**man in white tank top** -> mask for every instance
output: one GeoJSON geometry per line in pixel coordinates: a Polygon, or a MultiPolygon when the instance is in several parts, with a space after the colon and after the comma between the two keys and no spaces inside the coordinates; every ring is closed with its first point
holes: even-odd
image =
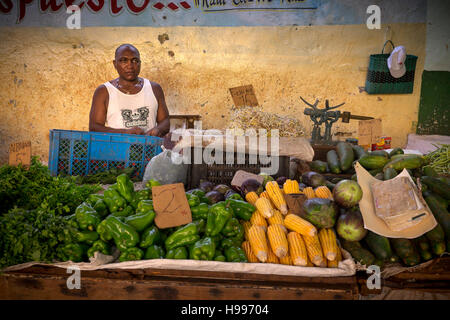
{"type": "Polygon", "coordinates": [[[120,76],[99,86],[94,92],[90,114],[89,129],[91,131],[134,134],[147,135],[162,137],[168,133],[170,128],[169,113],[166,104],[163,91],[160,85],[147,79],[139,77],[141,64],[139,51],[133,46],[129,44],[125,44],[118,47],[115,54],[114,66],[120,76]]]}

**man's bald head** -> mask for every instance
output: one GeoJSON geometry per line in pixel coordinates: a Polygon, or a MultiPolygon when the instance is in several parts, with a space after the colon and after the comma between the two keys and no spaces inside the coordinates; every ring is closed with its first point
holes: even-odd
{"type": "Polygon", "coordinates": [[[139,50],[134,46],[130,44],[123,44],[116,48],[115,53],[115,59],[117,59],[117,57],[118,53],[122,50],[127,49],[134,51],[140,56],[139,50]]]}

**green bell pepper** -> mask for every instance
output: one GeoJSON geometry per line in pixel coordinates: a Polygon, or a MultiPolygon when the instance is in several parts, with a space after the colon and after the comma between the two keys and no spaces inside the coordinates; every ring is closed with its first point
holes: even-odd
{"type": "Polygon", "coordinates": [[[76,219],[75,214],[71,214],[73,215],[65,216],[64,219],[68,222],[69,226],[70,226],[76,229],[80,228],[79,227],[78,223],[76,219]]]}
{"type": "Polygon", "coordinates": [[[78,206],[75,211],[75,217],[80,228],[79,229],[92,231],[97,227],[101,220],[99,216],[95,210],[88,204],[84,202],[78,206]]]}
{"type": "Polygon", "coordinates": [[[220,233],[223,228],[229,219],[233,216],[233,212],[230,207],[225,205],[225,202],[218,202],[210,207],[208,215],[206,228],[205,233],[209,236],[214,236],[220,233]]]}
{"type": "Polygon", "coordinates": [[[212,238],[208,237],[206,237],[202,239],[195,242],[193,246],[190,247],[190,252],[189,257],[190,259],[199,260],[213,260],[215,252],[215,243],[212,238]]]}
{"type": "Polygon", "coordinates": [[[194,243],[200,239],[198,232],[198,228],[196,223],[192,222],[182,227],[167,237],[165,241],[165,245],[167,250],[169,250],[181,246],[185,246],[194,243]]]}
{"type": "Polygon", "coordinates": [[[206,195],[205,191],[202,190],[197,188],[198,189],[193,189],[186,192],[193,195],[195,195],[199,198],[200,202],[200,203],[204,203],[209,205],[210,204],[210,200],[204,195],[206,195]]]}
{"type": "Polygon", "coordinates": [[[87,244],[91,245],[99,238],[99,234],[95,231],[92,231],[87,230],[83,231],[79,231],[75,232],[75,238],[77,242],[83,242],[87,244]]]}
{"type": "Polygon", "coordinates": [[[129,203],[131,203],[133,199],[134,193],[134,185],[127,174],[123,173],[125,174],[120,174],[117,178],[117,188],[120,195],[129,203]]]}
{"type": "Polygon", "coordinates": [[[229,199],[233,199],[237,200],[244,201],[244,200],[241,195],[237,193],[233,193],[232,195],[228,196],[227,200],[229,199]]]}
{"type": "Polygon", "coordinates": [[[82,262],[87,251],[89,247],[87,245],[79,243],[70,243],[68,244],[64,244],[59,246],[57,250],[58,257],[63,261],[82,262]]]}
{"type": "Polygon", "coordinates": [[[94,205],[93,208],[98,214],[100,217],[104,217],[108,215],[109,213],[108,207],[103,199],[99,199],[94,205]]]}
{"type": "Polygon", "coordinates": [[[239,247],[227,247],[224,252],[227,262],[248,262],[245,252],[239,247]]]}
{"type": "Polygon", "coordinates": [[[219,248],[223,250],[228,248],[231,247],[240,247],[242,244],[242,239],[234,238],[226,238],[221,241],[219,248]]]}
{"type": "Polygon", "coordinates": [[[203,219],[199,219],[191,221],[197,225],[197,229],[199,234],[204,233],[206,226],[206,221],[203,219]]]}
{"type": "Polygon", "coordinates": [[[240,228],[243,228],[237,218],[232,217],[232,218],[229,219],[221,231],[221,232],[225,237],[230,238],[228,237],[233,237],[239,234],[240,230],[240,228]]]}
{"type": "Polygon", "coordinates": [[[119,257],[119,260],[120,262],[131,261],[141,260],[144,255],[144,251],[139,248],[135,247],[131,247],[122,251],[119,257]]]}
{"type": "Polygon", "coordinates": [[[226,258],[223,253],[219,250],[216,249],[214,256],[214,261],[217,261],[226,262],[226,258]]]}
{"type": "Polygon", "coordinates": [[[193,194],[185,193],[188,201],[188,203],[191,208],[200,205],[200,200],[198,196],[193,194]]]}
{"type": "Polygon", "coordinates": [[[109,188],[104,191],[104,200],[110,212],[114,212],[121,211],[126,207],[126,201],[118,192],[113,186],[110,186],[109,188]]]}
{"type": "MultiPolygon", "coordinates": [[[[99,235],[100,239],[105,242],[107,242],[112,239],[112,235],[109,228],[107,221],[107,219],[109,216],[100,222],[100,224],[98,225],[96,230],[99,235]]],[[[112,216],[111,214],[110,216],[112,216]]]]}
{"type": "Polygon", "coordinates": [[[140,232],[142,231],[152,224],[156,214],[153,210],[150,210],[146,212],[140,212],[125,218],[125,223],[126,223],[133,227],[136,231],[140,232]]]}
{"type": "Polygon", "coordinates": [[[125,218],[134,214],[135,214],[135,210],[134,209],[131,205],[127,205],[123,210],[119,211],[112,212],[111,215],[118,217],[122,217],[125,218]]]}
{"type": "Polygon", "coordinates": [[[93,207],[97,202],[98,200],[102,200],[104,199],[104,195],[102,194],[91,194],[87,197],[86,202],[89,204],[93,207]]]}
{"type": "Polygon", "coordinates": [[[140,201],[143,200],[149,200],[150,198],[149,193],[150,193],[149,189],[145,188],[134,193],[133,199],[130,204],[136,210],[140,201]]]}
{"type": "Polygon", "coordinates": [[[151,210],[154,210],[153,204],[153,200],[141,200],[138,204],[136,209],[136,213],[143,212],[147,212],[151,210]]]}
{"type": "Polygon", "coordinates": [[[149,227],[145,230],[144,231],[141,236],[141,241],[139,245],[142,248],[146,248],[152,245],[160,242],[161,238],[161,233],[157,227],[153,225],[149,227]]]}
{"type": "Polygon", "coordinates": [[[97,251],[105,255],[111,255],[111,249],[110,245],[106,242],[101,240],[97,240],[92,244],[91,248],[88,249],[87,253],[88,257],[93,257],[95,252],[97,252],[97,251]]]}
{"type": "Polygon", "coordinates": [[[149,246],[146,250],[144,258],[147,259],[160,259],[164,258],[165,254],[165,253],[164,249],[160,246],[154,244],[154,245],[149,246]]]}
{"type": "Polygon", "coordinates": [[[127,224],[123,222],[117,217],[111,215],[106,218],[106,228],[107,232],[104,233],[102,232],[106,239],[108,238],[108,232],[115,243],[117,248],[122,251],[135,246],[139,243],[139,234],[134,228],[127,224]]]}
{"type": "Polygon", "coordinates": [[[188,252],[185,246],[181,247],[178,247],[174,249],[168,250],[165,257],[167,259],[188,259],[188,252]]]}
{"type": "Polygon", "coordinates": [[[150,191],[153,186],[161,186],[161,183],[158,181],[153,179],[149,179],[151,180],[148,180],[145,186],[145,187],[150,189],[150,191]]]}
{"type": "Polygon", "coordinates": [[[235,217],[248,221],[249,221],[252,215],[255,211],[256,207],[249,203],[245,201],[233,199],[230,198],[225,201],[226,205],[229,205],[232,209],[235,217]]]}
{"type": "Polygon", "coordinates": [[[191,210],[192,219],[195,220],[200,219],[204,219],[206,220],[208,216],[209,208],[208,204],[204,203],[201,203],[197,206],[195,206],[190,208],[191,210]]]}

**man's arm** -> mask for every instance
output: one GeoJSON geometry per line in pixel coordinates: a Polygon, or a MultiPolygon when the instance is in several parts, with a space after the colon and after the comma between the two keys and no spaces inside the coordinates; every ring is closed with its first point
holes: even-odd
{"type": "Polygon", "coordinates": [[[148,135],[162,137],[168,133],[170,129],[170,125],[169,112],[165,100],[164,93],[160,85],[151,81],[152,88],[158,103],[157,117],[156,118],[157,125],[145,133],[148,135]]]}
{"type": "Polygon", "coordinates": [[[129,129],[117,129],[105,126],[107,113],[107,109],[109,98],[108,91],[104,85],[100,85],[95,91],[93,96],[90,114],[89,121],[89,131],[104,132],[118,133],[137,134],[145,134],[144,130],[136,127],[129,129]]]}

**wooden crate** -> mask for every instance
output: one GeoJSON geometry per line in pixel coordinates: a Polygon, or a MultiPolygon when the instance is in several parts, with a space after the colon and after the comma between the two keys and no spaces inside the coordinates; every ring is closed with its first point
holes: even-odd
{"type": "Polygon", "coordinates": [[[81,289],[75,289],[69,290],[66,283],[69,276],[65,269],[48,266],[34,266],[24,270],[3,273],[0,277],[0,299],[29,299],[33,300],[60,299],[86,299],[94,300],[98,299],[119,300],[129,299],[134,300],[146,299],[181,300],[294,300],[302,299],[311,300],[351,300],[358,299],[359,295],[356,277],[312,278],[305,277],[236,273],[226,273],[198,271],[149,269],[127,270],[114,269],[90,271],[81,271],[81,289]]]}

